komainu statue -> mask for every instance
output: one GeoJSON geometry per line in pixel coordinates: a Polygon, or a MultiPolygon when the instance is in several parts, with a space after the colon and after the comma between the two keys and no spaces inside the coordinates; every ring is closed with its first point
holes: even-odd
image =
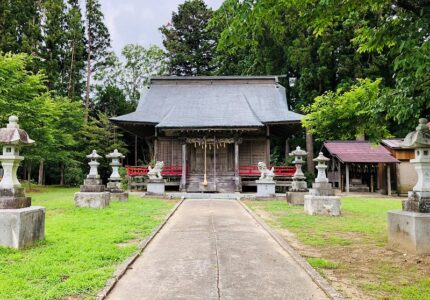
{"type": "Polygon", "coordinates": [[[163,179],[162,175],[161,174],[162,171],[164,166],[164,162],[162,161],[157,161],[153,169],[150,165],[148,168],[148,175],[149,179],[163,179]]]}
{"type": "Polygon", "coordinates": [[[274,173],[274,169],[273,167],[269,170],[264,162],[259,162],[258,165],[258,169],[261,174],[259,180],[272,181],[273,181],[274,173]]]}

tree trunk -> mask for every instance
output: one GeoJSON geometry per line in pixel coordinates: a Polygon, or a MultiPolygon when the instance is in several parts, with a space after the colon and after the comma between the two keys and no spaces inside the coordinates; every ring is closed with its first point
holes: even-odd
{"type": "Polygon", "coordinates": [[[27,175],[28,187],[30,191],[31,189],[31,173],[32,165],[30,161],[28,164],[28,170],[27,175]]]}
{"type": "Polygon", "coordinates": [[[75,59],[75,40],[73,40],[72,47],[71,57],[70,72],[68,87],[68,96],[69,98],[73,98],[74,96],[74,89],[73,74],[75,59]]]}
{"type": "Polygon", "coordinates": [[[86,87],[85,108],[85,113],[84,120],[86,124],[88,122],[89,112],[90,92],[91,72],[91,64],[92,44],[91,35],[89,31],[91,26],[90,25],[88,15],[87,17],[87,31],[88,44],[87,48],[88,52],[87,61],[87,76],[86,87]]]}
{"type": "Polygon", "coordinates": [[[63,186],[64,184],[64,163],[61,163],[60,166],[60,185],[63,186]]]}
{"type": "Polygon", "coordinates": [[[44,159],[41,159],[39,165],[38,181],[38,185],[43,185],[44,171],[44,159]]]}

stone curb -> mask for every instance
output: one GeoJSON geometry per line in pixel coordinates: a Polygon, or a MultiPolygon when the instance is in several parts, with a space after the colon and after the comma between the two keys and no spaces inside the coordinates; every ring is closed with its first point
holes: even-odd
{"type": "Polygon", "coordinates": [[[149,237],[139,243],[137,252],[135,253],[117,268],[113,275],[107,282],[104,288],[97,295],[97,299],[102,300],[106,298],[115,286],[116,284],[122,277],[127,271],[129,267],[133,264],[138,257],[140,257],[144,250],[164,226],[177,210],[184,201],[184,199],[181,199],[169,213],[165,218],[163,222],[155,229],[153,231],[149,237]]]}
{"type": "Polygon", "coordinates": [[[241,205],[251,216],[255,220],[260,224],[269,234],[299,265],[323,291],[330,299],[336,300],[340,300],[344,299],[342,295],[335,290],[328,282],[328,281],[321,276],[306,260],[302,257],[276,232],[270,227],[259,217],[241,201],[238,201],[241,205]]]}

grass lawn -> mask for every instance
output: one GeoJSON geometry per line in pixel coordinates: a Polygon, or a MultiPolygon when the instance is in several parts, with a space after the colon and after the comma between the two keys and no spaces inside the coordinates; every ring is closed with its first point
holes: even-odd
{"type": "Polygon", "coordinates": [[[430,299],[430,257],[420,257],[391,250],[386,247],[387,239],[387,210],[401,209],[401,200],[381,198],[375,199],[352,197],[342,199],[342,217],[311,216],[304,214],[302,206],[291,206],[285,201],[249,201],[245,203],[269,224],[280,232],[289,243],[315,268],[333,284],[335,288],[344,294],[347,298],[358,299],[430,299]]]}
{"type": "Polygon", "coordinates": [[[64,188],[48,188],[31,194],[33,201],[33,205],[44,206],[46,210],[46,240],[33,247],[22,250],[16,250],[0,247],[0,299],[66,299],[69,295],[73,299],[93,299],[98,291],[103,288],[106,282],[111,276],[116,268],[120,264],[136,251],[138,242],[148,236],[152,231],[163,219],[176,202],[153,199],[147,199],[131,196],[128,202],[112,202],[109,208],[101,210],[94,209],[74,208],[73,195],[78,189],[64,188]]]}

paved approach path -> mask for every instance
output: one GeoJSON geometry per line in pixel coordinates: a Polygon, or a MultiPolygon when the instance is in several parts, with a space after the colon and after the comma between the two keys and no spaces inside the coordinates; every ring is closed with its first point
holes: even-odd
{"type": "Polygon", "coordinates": [[[132,300],[131,299],[282,299],[328,299],[326,295],[298,265],[250,215],[236,200],[185,200],[176,212],[118,283],[108,297],[108,299],[132,300]]]}

